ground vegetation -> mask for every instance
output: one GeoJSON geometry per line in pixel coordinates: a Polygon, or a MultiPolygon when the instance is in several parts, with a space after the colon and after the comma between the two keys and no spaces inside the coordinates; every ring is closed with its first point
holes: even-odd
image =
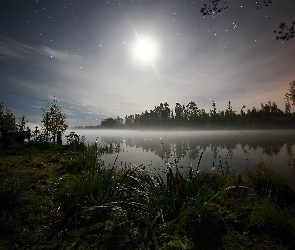
{"type": "Polygon", "coordinates": [[[225,166],[220,165],[213,171],[198,171],[202,163],[201,156],[198,166],[191,166],[187,172],[183,172],[177,165],[168,164],[159,172],[149,173],[141,167],[118,167],[115,161],[112,166],[106,167],[100,159],[99,154],[119,152],[115,145],[100,146],[94,145],[82,147],[76,140],[69,140],[69,144],[62,146],[56,145],[45,148],[29,143],[14,155],[0,155],[1,211],[0,221],[1,225],[0,248],[5,249],[291,249],[295,242],[295,195],[288,185],[261,163],[258,167],[244,178],[235,175],[225,166]]]}

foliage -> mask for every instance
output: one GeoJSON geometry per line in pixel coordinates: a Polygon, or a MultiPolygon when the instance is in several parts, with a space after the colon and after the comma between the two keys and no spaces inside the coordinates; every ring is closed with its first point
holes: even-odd
{"type": "Polygon", "coordinates": [[[5,135],[10,132],[14,132],[17,131],[18,128],[15,116],[11,113],[11,111],[6,107],[5,107],[3,103],[0,103],[0,132],[2,136],[5,135]]]}
{"type": "MultiPolygon", "coordinates": [[[[224,0],[207,0],[203,5],[200,10],[200,11],[204,18],[205,16],[218,14],[227,9],[228,9],[228,1],[224,0]]],[[[294,38],[295,30],[295,20],[294,22],[293,20],[292,25],[288,25],[284,22],[282,22],[279,26],[279,30],[275,30],[274,33],[277,33],[276,39],[279,40],[290,40],[290,39],[294,38]]],[[[253,0],[253,4],[259,9],[263,6],[268,6],[274,1],[272,0],[253,0]]]]}
{"type": "MultiPolygon", "coordinates": [[[[100,215],[102,220],[108,220],[100,225],[100,230],[108,231],[105,226],[110,219],[124,227],[124,237],[120,237],[121,241],[132,242],[139,246],[156,249],[160,249],[160,247],[187,247],[192,248],[195,244],[192,240],[189,231],[184,231],[178,226],[171,231],[177,224],[183,225],[181,220],[193,219],[200,220],[203,216],[207,207],[214,200],[221,196],[236,180],[229,180],[225,175],[216,182],[216,175],[208,173],[199,174],[191,169],[188,175],[180,173],[178,168],[174,168],[170,165],[167,165],[166,177],[162,177],[160,174],[152,175],[139,167],[118,169],[115,164],[110,168],[106,168],[103,163],[97,160],[97,148],[94,146],[88,150],[87,154],[83,156],[78,186],[79,202],[86,209],[82,212],[83,216],[88,213],[87,217],[95,215],[100,215]],[[210,183],[214,183],[214,185],[210,187],[210,183]],[[130,239],[126,240],[127,235],[130,239]]],[[[112,246],[116,246],[120,243],[114,241],[113,234],[109,235],[107,231],[98,237],[95,242],[96,247],[103,245],[108,250],[112,241],[112,246]],[[109,242],[107,245],[105,241],[109,242]]],[[[110,225],[113,231],[114,224],[110,225]]]]}
{"type": "Polygon", "coordinates": [[[285,95],[288,95],[290,100],[291,100],[293,105],[295,106],[295,81],[292,81],[289,85],[289,92],[285,95]]]}
{"type": "Polygon", "coordinates": [[[290,87],[290,92],[286,94],[285,99],[286,103],[285,112],[278,108],[277,103],[268,101],[266,104],[261,103],[260,109],[254,108],[245,111],[246,106],[242,105],[240,112],[234,110],[230,101],[228,103],[226,111],[218,111],[216,103],[213,100],[212,107],[209,113],[206,113],[204,109],[199,109],[196,103],[192,101],[185,105],[178,103],[175,104],[174,112],[169,108],[169,104],[166,102],[165,104],[161,103],[152,110],[143,112],[142,114],[138,114],[125,116],[125,124],[120,117],[120,123],[116,122],[119,118],[113,119],[112,117],[102,121],[101,126],[107,128],[166,128],[171,129],[175,128],[204,129],[225,129],[232,128],[255,129],[259,128],[263,129],[278,128],[294,128],[295,114],[291,112],[290,100],[293,100],[292,95],[294,87],[290,87]]]}
{"type": "Polygon", "coordinates": [[[208,3],[209,4],[204,4],[200,10],[203,16],[215,14],[213,13],[219,13],[223,10],[227,9],[228,7],[226,1],[220,0],[209,0],[208,3]]]}
{"type": "Polygon", "coordinates": [[[257,194],[264,199],[270,199],[273,201],[275,200],[279,207],[280,207],[286,204],[289,205],[287,201],[291,201],[291,203],[295,202],[295,196],[286,183],[281,179],[274,175],[273,171],[265,166],[263,163],[260,163],[256,170],[248,174],[248,182],[250,186],[254,189],[257,194]]]}
{"type": "Polygon", "coordinates": [[[275,30],[274,33],[278,33],[279,35],[275,38],[278,40],[289,40],[293,38],[294,38],[295,32],[295,20],[294,22],[293,20],[292,25],[288,25],[284,22],[281,23],[279,27],[280,30],[275,30]]]}
{"type": "MultiPolygon", "coordinates": [[[[177,167],[168,164],[166,169],[161,173],[151,174],[139,167],[119,169],[114,165],[110,168],[106,168],[103,163],[97,160],[97,150],[93,149],[86,157],[78,189],[82,191],[80,203],[86,208],[82,212],[83,216],[88,215],[88,223],[99,215],[105,222],[100,224],[99,235],[93,243],[93,246],[109,249],[114,245],[121,249],[130,244],[135,248],[158,249],[172,248],[177,249],[192,249],[205,246],[211,248],[218,247],[218,238],[223,235],[239,215],[229,214],[233,205],[232,200],[238,199],[242,192],[243,198],[250,199],[244,209],[248,209],[248,204],[255,203],[260,194],[242,185],[241,176],[232,179],[225,174],[195,171],[191,168],[188,173],[181,173],[177,167]],[[114,235],[113,230],[119,230],[123,234],[119,237],[114,235]]],[[[292,231],[292,223],[287,225],[283,222],[288,215],[278,208],[277,210],[273,209],[273,215],[280,215],[272,225],[292,231]]],[[[249,218],[251,227],[261,227],[260,223],[252,224],[255,217],[263,222],[266,214],[258,207],[253,207],[252,212],[249,218]]],[[[281,182],[272,177],[273,183],[281,182]]],[[[267,215],[270,219],[272,215],[267,215]]]]}
{"type": "Polygon", "coordinates": [[[85,136],[81,136],[76,133],[77,132],[71,131],[69,135],[66,135],[67,140],[67,144],[73,148],[73,149],[77,149],[76,150],[85,148],[85,141],[86,137],[85,136]]]}
{"type": "Polygon", "coordinates": [[[66,115],[62,114],[60,106],[57,103],[57,99],[54,98],[52,102],[50,107],[49,108],[49,103],[47,109],[41,109],[43,110],[42,121],[41,121],[45,139],[46,142],[51,141],[53,141],[53,144],[56,144],[57,134],[60,131],[62,133],[69,127],[66,123],[66,115]]]}
{"type": "Polygon", "coordinates": [[[263,164],[260,164],[257,169],[248,175],[248,183],[249,187],[253,188],[254,194],[253,192],[252,200],[248,205],[251,210],[249,228],[253,228],[254,227],[267,232],[270,235],[280,235],[280,238],[286,241],[290,241],[290,237],[294,237],[295,231],[295,221],[292,215],[295,202],[295,195],[283,180],[274,175],[272,171],[263,164]]]}
{"type": "Polygon", "coordinates": [[[162,172],[149,173],[139,166],[120,168],[115,163],[107,168],[100,159],[101,148],[95,144],[74,152],[67,146],[59,147],[55,146],[45,150],[37,149],[19,156],[2,157],[0,164],[1,173],[0,178],[1,187],[0,192],[1,203],[0,210],[1,235],[0,246],[6,249],[288,249],[294,245],[295,223],[293,215],[294,209],[294,193],[270,171],[262,166],[248,175],[249,179],[243,180],[240,176],[233,178],[225,173],[205,171],[197,172],[198,166],[191,166],[188,172],[183,172],[176,166],[168,164],[162,172]],[[291,194],[280,199],[282,192],[291,194]]]}
{"type": "Polygon", "coordinates": [[[93,147],[88,147],[89,154],[84,155],[82,163],[82,169],[80,178],[80,182],[82,194],[81,195],[85,200],[86,203],[90,205],[104,205],[113,201],[114,200],[120,186],[125,182],[129,175],[130,170],[122,171],[118,171],[115,165],[108,169],[105,168],[103,162],[98,160],[98,150],[96,145],[91,146],[93,147]]]}
{"type": "Polygon", "coordinates": [[[18,121],[16,121],[16,118],[12,112],[6,107],[5,107],[3,103],[0,103],[0,144],[5,148],[10,147],[15,143],[21,143],[26,139],[30,139],[30,132],[29,130],[25,130],[26,123],[25,116],[21,116],[23,117],[18,121]]]}
{"type": "Polygon", "coordinates": [[[123,126],[123,119],[119,117],[118,117],[114,119],[113,118],[109,118],[102,120],[101,125],[101,127],[105,127],[114,128],[114,127],[119,128],[123,126]]]}

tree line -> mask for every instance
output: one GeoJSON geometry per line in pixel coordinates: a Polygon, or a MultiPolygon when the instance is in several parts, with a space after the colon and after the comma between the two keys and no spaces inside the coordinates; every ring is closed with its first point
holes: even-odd
{"type": "Polygon", "coordinates": [[[146,110],[140,114],[126,115],[124,119],[120,117],[103,119],[99,127],[106,128],[124,128],[128,129],[147,128],[171,128],[206,129],[214,128],[225,129],[234,128],[253,129],[290,128],[294,128],[295,114],[292,110],[292,106],[295,106],[295,81],[290,83],[289,91],[285,95],[285,109],[281,110],[276,103],[270,101],[265,104],[261,104],[260,108],[245,109],[247,108],[244,104],[239,111],[233,110],[231,102],[229,100],[226,110],[218,111],[217,104],[213,101],[210,111],[206,112],[204,109],[200,109],[194,101],[190,101],[186,106],[177,102],[174,108],[172,110],[167,102],[161,103],[152,110],[146,110]]]}
{"type": "MultiPolygon", "coordinates": [[[[295,115],[294,108],[292,112],[292,107],[295,107],[295,81],[290,83],[288,91],[285,95],[285,110],[280,110],[275,102],[269,102],[261,105],[260,109],[253,107],[250,111],[244,104],[239,111],[233,110],[230,100],[225,111],[217,111],[217,106],[215,102],[212,102],[212,106],[209,112],[199,108],[193,100],[186,105],[182,105],[176,102],[175,108],[171,109],[168,103],[161,103],[152,110],[133,115],[126,115],[124,119],[120,117],[114,118],[109,118],[102,120],[101,124],[97,126],[90,126],[93,128],[115,128],[138,129],[162,128],[175,129],[179,128],[198,129],[216,129],[243,128],[256,129],[289,128],[294,129],[295,115]]],[[[61,135],[68,127],[66,120],[66,115],[62,113],[55,97],[52,103],[47,105],[45,109],[41,108],[43,112],[40,130],[37,125],[33,131],[26,127],[26,121],[23,115],[18,121],[13,113],[0,102],[0,148],[10,147],[16,143],[22,143],[26,139],[32,139],[36,142],[56,144],[59,139],[61,144],[61,135]]],[[[77,138],[74,132],[67,137],[68,143],[79,142],[84,138],[77,138]]]]}

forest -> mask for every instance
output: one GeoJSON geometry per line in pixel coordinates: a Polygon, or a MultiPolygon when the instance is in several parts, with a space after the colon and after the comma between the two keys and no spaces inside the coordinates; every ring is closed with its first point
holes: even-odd
{"type": "Polygon", "coordinates": [[[253,107],[252,109],[245,110],[246,106],[241,107],[240,111],[233,110],[230,100],[225,111],[217,111],[217,105],[213,100],[212,107],[209,113],[203,109],[199,109],[197,105],[193,100],[186,105],[181,105],[180,103],[176,103],[174,110],[170,108],[169,104],[167,102],[161,103],[152,110],[133,115],[126,115],[124,119],[119,117],[115,118],[109,118],[102,120],[101,124],[92,128],[123,128],[127,129],[150,128],[166,128],[171,129],[176,128],[199,129],[229,129],[233,128],[250,129],[265,129],[294,128],[295,113],[291,111],[290,101],[286,103],[286,107],[284,111],[278,108],[277,104],[274,102],[269,102],[265,104],[261,104],[260,108],[253,107]]]}
{"type": "Polygon", "coordinates": [[[109,118],[102,120],[101,125],[88,127],[86,128],[123,128],[127,129],[150,128],[166,128],[171,129],[176,128],[199,129],[228,129],[232,128],[251,129],[277,129],[294,128],[295,114],[293,107],[295,104],[295,81],[290,83],[288,91],[285,95],[284,99],[285,103],[285,109],[281,110],[276,103],[270,101],[265,104],[261,103],[261,107],[259,108],[246,109],[244,104],[239,111],[233,110],[231,102],[229,100],[226,110],[218,111],[217,104],[213,101],[210,111],[206,112],[204,109],[200,109],[194,101],[190,101],[186,106],[176,102],[175,108],[172,110],[167,102],[161,103],[152,110],[146,110],[140,114],[130,115],[126,115],[124,119],[118,116],[117,118],[109,118]]]}

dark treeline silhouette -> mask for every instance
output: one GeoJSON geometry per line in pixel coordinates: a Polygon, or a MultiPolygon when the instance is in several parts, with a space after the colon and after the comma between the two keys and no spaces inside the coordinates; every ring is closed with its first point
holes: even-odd
{"type": "Polygon", "coordinates": [[[209,112],[207,112],[203,109],[199,109],[195,102],[191,101],[186,105],[181,105],[180,103],[176,103],[175,108],[172,110],[167,102],[161,103],[152,110],[143,112],[141,114],[129,115],[125,115],[125,122],[121,117],[113,118],[107,118],[101,122],[101,127],[106,128],[144,129],[160,128],[171,129],[183,128],[190,129],[229,129],[233,128],[252,129],[275,129],[286,128],[293,129],[295,122],[295,113],[291,113],[291,106],[286,100],[286,106],[285,111],[280,110],[275,102],[269,102],[265,104],[261,104],[261,108],[246,109],[244,104],[239,111],[233,110],[230,100],[225,111],[217,111],[217,104],[213,101],[212,106],[209,112]]]}

